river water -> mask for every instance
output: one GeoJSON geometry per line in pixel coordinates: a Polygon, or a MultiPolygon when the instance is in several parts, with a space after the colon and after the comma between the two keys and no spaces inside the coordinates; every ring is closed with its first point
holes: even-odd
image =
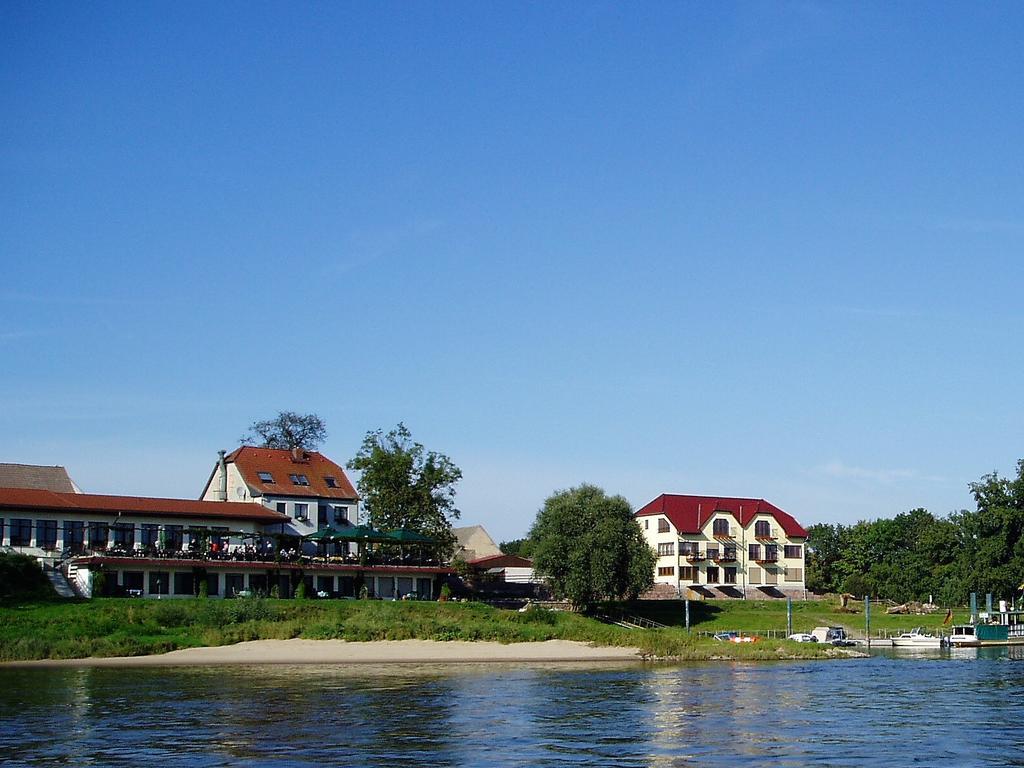
{"type": "Polygon", "coordinates": [[[294,766],[737,766],[783,766],[1024,765],[1024,649],[985,649],[906,654],[878,654],[866,660],[745,664],[719,662],[695,665],[480,665],[439,668],[295,666],[118,669],[0,669],[0,761],[3,765],[294,766]]]}

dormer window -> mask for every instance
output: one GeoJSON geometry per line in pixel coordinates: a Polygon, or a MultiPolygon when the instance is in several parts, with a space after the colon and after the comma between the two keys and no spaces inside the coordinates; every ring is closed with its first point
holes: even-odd
{"type": "Polygon", "coordinates": [[[336,488],[338,487],[336,478],[331,476],[325,476],[324,480],[328,488],[336,488]]]}
{"type": "Polygon", "coordinates": [[[307,476],[303,474],[291,474],[290,479],[293,484],[299,486],[309,486],[309,481],[307,476]]]}
{"type": "Polygon", "coordinates": [[[274,484],[275,482],[271,473],[264,471],[259,471],[258,476],[261,483],[268,484],[274,484]]]}

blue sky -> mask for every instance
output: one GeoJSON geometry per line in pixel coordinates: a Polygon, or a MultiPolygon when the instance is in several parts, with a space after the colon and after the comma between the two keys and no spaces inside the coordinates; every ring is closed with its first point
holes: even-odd
{"type": "Polygon", "coordinates": [[[992,470],[1011,474],[1022,448],[1024,177],[1021,172],[1024,13],[1015,4],[619,3],[48,4],[6,2],[0,14],[0,461],[64,464],[87,492],[198,496],[219,448],[232,449],[249,423],[285,409],[322,414],[331,432],[323,452],[344,463],[369,430],[405,421],[420,443],[448,454],[465,471],[459,497],[464,523],[483,523],[498,540],[523,535],[551,491],[591,481],[639,506],[663,492],[765,497],[807,523],[886,517],[922,505],[941,515],[972,504],[967,484],[992,470]]]}

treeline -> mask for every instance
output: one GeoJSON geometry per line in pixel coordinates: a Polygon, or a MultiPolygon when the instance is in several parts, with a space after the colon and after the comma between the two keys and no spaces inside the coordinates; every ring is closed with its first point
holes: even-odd
{"type": "Polygon", "coordinates": [[[815,592],[844,592],[900,601],[933,599],[944,605],[965,604],[971,591],[983,594],[990,592],[999,599],[1013,597],[1024,583],[1024,459],[1018,462],[1016,478],[1001,478],[995,472],[970,485],[977,507],[937,518],[925,509],[916,509],[889,519],[859,522],[853,525],[819,524],[808,528],[807,587],[815,592]]]}

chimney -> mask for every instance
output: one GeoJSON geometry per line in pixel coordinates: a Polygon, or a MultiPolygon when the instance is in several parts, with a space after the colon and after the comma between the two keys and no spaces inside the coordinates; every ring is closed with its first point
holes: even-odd
{"type": "Polygon", "coordinates": [[[307,455],[304,449],[300,446],[296,446],[291,448],[291,456],[293,462],[301,462],[307,459],[307,455]]]}
{"type": "Polygon", "coordinates": [[[227,474],[225,456],[225,451],[223,450],[218,451],[219,461],[219,470],[220,474],[219,481],[220,488],[217,494],[219,501],[227,501],[228,496],[227,487],[227,474]]]}

